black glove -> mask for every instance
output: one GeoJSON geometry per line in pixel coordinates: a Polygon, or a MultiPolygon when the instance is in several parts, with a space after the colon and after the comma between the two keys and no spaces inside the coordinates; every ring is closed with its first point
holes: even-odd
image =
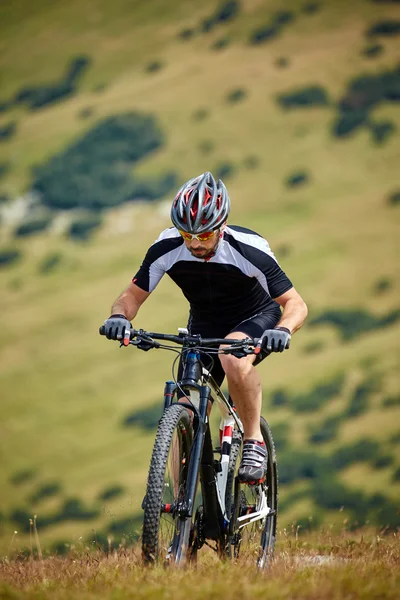
{"type": "Polygon", "coordinates": [[[289,349],[291,337],[290,330],[284,327],[276,327],[278,328],[265,330],[260,340],[262,349],[268,352],[282,352],[286,349],[289,349]]]}
{"type": "Polygon", "coordinates": [[[131,329],[131,324],[125,316],[121,314],[112,314],[104,323],[105,336],[109,339],[116,340],[121,340],[124,338],[125,330],[127,329],[131,329]]]}

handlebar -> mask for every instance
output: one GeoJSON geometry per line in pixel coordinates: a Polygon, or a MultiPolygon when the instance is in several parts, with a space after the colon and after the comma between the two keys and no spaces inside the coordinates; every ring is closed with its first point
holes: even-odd
{"type": "MultiPolygon", "coordinates": [[[[185,333],[173,334],[168,334],[153,332],[149,332],[142,329],[137,330],[133,328],[125,331],[124,340],[120,340],[122,345],[127,346],[130,344],[136,345],[140,348],[141,343],[145,345],[146,349],[162,347],[156,340],[167,341],[193,348],[200,347],[216,347],[222,345],[229,345],[222,351],[228,353],[234,353],[234,351],[244,351],[243,356],[247,354],[257,354],[261,351],[258,338],[245,338],[241,339],[225,338],[203,338],[199,335],[190,335],[185,333]]],[[[100,335],[105,335],[105,328],[103,324],[99,329],[100,335]]]]}

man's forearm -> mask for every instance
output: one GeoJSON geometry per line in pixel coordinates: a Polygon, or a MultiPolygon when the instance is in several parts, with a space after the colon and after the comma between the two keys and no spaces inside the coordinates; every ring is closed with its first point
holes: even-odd
{"type": "Polygon", "coordinates": [[[302,327],[307,316],[308,312],[307,306],[302,300],[288,300],[284,307],[283,311],[282,316],[277,326],[285,327],[290,330],[292,334],[302,327]]]}
{"type": "Polygon", "coordinates": [[[130,321],[135,318],[138,312],[140,305],[134,296],[128,292],[123,292],[117,299],[113,304],[111,310],[111,314],[122,314],[130,321]]]}

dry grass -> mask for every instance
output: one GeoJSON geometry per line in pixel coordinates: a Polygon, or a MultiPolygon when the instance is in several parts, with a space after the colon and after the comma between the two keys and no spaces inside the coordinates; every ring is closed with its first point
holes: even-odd
{"type": "Polygon", "coordinates": [[[69,598],[83,600],[95,598],[119,599],[142,598],[203,598],[231,595],[245,599],[263,597],[282,599],[306,598],[318,600],[333,599],[397,599],[400,582],[400,540],[397,534],[377,534],[366,530],[354,533],[342,532],[335,535],[328,530],[300,537],[292,532],[283,532],[273,565],[269,570],[261,573],[257,572],[251,561],[241,559],[237,564],[220,562],[212,555],[206,554],[196,567],[180,569],[144,568],[141,564],[139,548],[112,550],[106,553],[75,550],[65,557],[4,559],[0,565],[0,599],[28,598],[59,600],[69,598]]]}

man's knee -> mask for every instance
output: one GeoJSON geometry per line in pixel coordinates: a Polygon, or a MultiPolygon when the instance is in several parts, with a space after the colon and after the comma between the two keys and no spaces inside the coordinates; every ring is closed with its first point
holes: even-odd
{"type": "Polygon", "coordinates": [[[222,366],[227,378],[238,379],[242,379],[246,378],[253,368],[252,362],[246,357],[240,359],[235,357],[231,355],[221,355],[220,359],[222,366]]]}

